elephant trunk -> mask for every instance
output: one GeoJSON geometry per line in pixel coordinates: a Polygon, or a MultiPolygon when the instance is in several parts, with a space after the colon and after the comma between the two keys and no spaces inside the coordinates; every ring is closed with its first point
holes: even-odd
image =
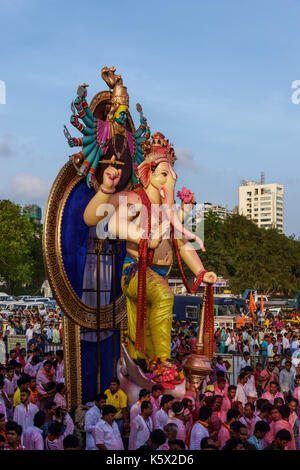
{"type": "Polygon", "coordinates": [[[183,235],[188,239],[196,241],[199,245],[202,251],[205,251],[205,249],[202,241],[196,234],[191,232],[186,228],[183,225],[180,220],[177,212],[175,203],[174,198],[174,193],[175,179],[168,185],[166,185],[160,189],[160,193],[163,205],[164,211],[169,222],[174,228],[177,231],[183,235]]]}
{"type": "Polygon", "coordinates": [[[166,216],[168,219],[170,223],[174,228],[177,231],[188,239],[196,241],[199,245],[202,251],[205,252],[205,248],[201,239],[194,233],[188,230],[181,222],[177,213],[175,206],[174,205],[174,209],[169,208],[171,207],[164,208],[165,210],[166,216]]]}

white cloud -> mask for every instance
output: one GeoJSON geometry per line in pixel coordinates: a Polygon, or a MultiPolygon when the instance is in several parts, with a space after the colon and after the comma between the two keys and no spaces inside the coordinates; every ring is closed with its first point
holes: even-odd
{"type": "Polygon", "coordinates": [[[0,158],[4,158],[11,157],[13,153],[15,144],[15,139],[13,135],[7,134],[8,135],[4,135],[0,140],[0,158]]]}
{"type": "Polygon", "coordinates": [[[175,151],[177,158],[176,164],[180,166],[182,166],[186,169],[194,170],[198,170],[198,168],[196,163],[194,159],[194,155],[192,150],[188,148],[176,148],[175,151]]]}
{"type": "Polygon", "coordinates": [[[48,196],[52,183],[43,179],[39,176],[26,173],[21,173],[14,176],[11,181],[10,186],[10,190],[9,192],[19,199],[22,199],[27,201],[31,200],[32,202],[39,201],[44,201],[48,196]]]}
{"type": "Polygon", "coordinates": [[[32,157],[34,154],[32,147],[31,148],[32,143],[30,140],[21,138],[15,135],[11,134],[5,134],[0,137],[0,158],[9,158],[13,156],[17,159],[21,154],[22,157],[26,156],[26,158],[32,157]]]}

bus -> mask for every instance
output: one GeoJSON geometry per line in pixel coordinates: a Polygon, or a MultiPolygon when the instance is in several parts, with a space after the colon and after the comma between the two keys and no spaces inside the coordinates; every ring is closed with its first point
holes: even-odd
{"type": "MultiPolygon", "coordinates": [[[[199,323],[203,299],[201,296],[191,295],[175,295],[174,298],[173,315],[173,319],[183,322],[189,321],[193,323],[199,323]]],[[[239,314],[243,310],[246,314],[248,311],[247,303],[245,299],[233,297],[214,297],[214,317],[232,317],[239,314]]]]}

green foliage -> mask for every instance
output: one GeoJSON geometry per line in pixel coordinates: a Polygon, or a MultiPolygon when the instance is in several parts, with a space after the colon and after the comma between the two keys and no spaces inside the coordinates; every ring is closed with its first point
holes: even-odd
{"type": "MultiPolygon", "coordinates": [[[[198,252],[207,270],[212,270],[229,281],[232,292],[238,294],[249,288],[254,288],[261,292],[272,294],[277,293],[288,296],[293,296],[300,287],[300,240],[294,236],[288,237],[280,233],[275,229],[266,230],[258,227],[255,223],[243,216],[236,214],[229,216],[223,221],[213,211],[206,214],[204,230],[205,235],[204,244],[206,249],[206,253],[198,252]]],[[[171,276],[178,276],[179,271],[175,258],[171,276]]],[[[190,272],[188,277],[192,277],[190,272]]]]}
{"type": "Polygon", "coordinates": [[[42,252],[42,227],[31,219],[23,215],[20,206],[15,204],[8,200],[2,200],[0,203],[0,277],[7,285],[7,289],[9,293],[17,295],[25,288],[26,292],[35,291],[41,286],[41,282],[45,276],[44,272],[42,252]]]}

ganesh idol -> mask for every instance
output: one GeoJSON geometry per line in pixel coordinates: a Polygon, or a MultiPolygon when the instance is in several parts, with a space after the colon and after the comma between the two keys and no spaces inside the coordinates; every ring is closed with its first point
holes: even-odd
{"type": "Polygon", "coordinates": [[[132,360],[158,361],[162,363],[167,362],[171,355],[170,345],[171,341],[172,315],[174,297],[167,281],[167,276],[171,268],[174,250],[179,262],[181,258],[194,275],[196,279],[190,292],[195,293],[202,283],[212,284],[216,282],[216,273],[206,271],[192,241],[196,242],[204,252],[203,243],[195,233],[189,231],[184,225],[184,219],[192,204],[182,204],[181,209],[177,210],[174,198],[174,194],[177,177],[174,167],[176,156],[172,144],[158,131],[148,140],[141,143],[144,157],[143,161],[137,166],[136,171],[139,184],[130,191],[118,191],[119,183],[122,178],[122,169],[115,166],[116,156],[112,156],[110,165],[104,170],[102,183],[98,191],[86,207],[84,214],[84,221],[90,227],[95,226],[104,220],[109,211],[108,231],[114,236],[126,241],[126,255],[123,266],[121,286],[127,302],[128,334],[127,350],[132,360]]]}

